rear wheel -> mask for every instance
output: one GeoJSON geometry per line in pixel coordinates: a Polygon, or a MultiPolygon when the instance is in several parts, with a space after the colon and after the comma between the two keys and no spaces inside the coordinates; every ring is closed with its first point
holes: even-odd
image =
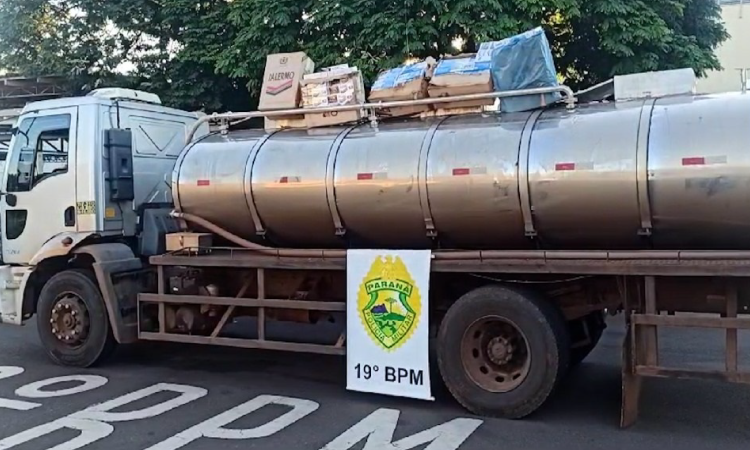
{"type": "Polygon", "coordinates": [[[534,412],[545,402],[567,369],[570,355],[568,334],[562,314],[553,306],[534,294],[500,286],[486,286],[467,293],[452,306],[441,323],[438,338],[438,363],[443,380],[455,399],[470,411],[479,415],[516,419],[524,417],[534,412]]]}
{"type": "Polygon", "coordinates": [[[116,342],[113,336],[105,306],[100,291],[94,281],[94,275],[87,271],[75,269],[59,273],[50,278],[41,291],[37,308],[37,328],[43,346],[52,360],[61,365],[79,367],[90,367],[106,357],[115,349],[116,342]]]}

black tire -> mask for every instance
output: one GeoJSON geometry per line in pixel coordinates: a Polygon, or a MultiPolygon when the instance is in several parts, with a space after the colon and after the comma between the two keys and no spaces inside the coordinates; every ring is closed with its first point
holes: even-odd
{"type": "MultiPolygon", "coordinates": [[[[603,312],[595,312],[580,320],[588,327],[588,330],[591,341],[590,343],[576,348],[571,348],[570,355],[570,367],[572,368],[577,366],[586,359],[593,350],[598,344],[606,328],[606,324],[603,312]]],[[[582,323],[577,324],[577,326],[582,328],[582,323]]]]}
{"type": "Polygon", "coordinates": [[[62,271],[50,278],[41,290],[37,307],[37,326],[41,343],[51,359],[59,365],[75,367],[90,367],[103,360],[111,354],[117,345],[112,332],[106,308],[93,274],[89,271],[81,269],[62,271]],[[59,339],[53,330],[54,326],[51,321],[54,307],[63,296],[70,297],[71,295],[78,299],[87,314],[88,324],[86,336],[78,345],[70,345],[59,339]]]}
{"type": "Polygon", "coordinates": [[[568,370],[570,351],[569,338],[564,318],[559,309],[532,293],[501,286],[486,286],[474,290],[464,295],[451,307],[440,325],[438,337],[438,364],[442,378],[454,398],[469,411],[477,415],[513,419],[520,419],[536,411],[547,399],[568,370]],[[465,334],[479,321],[490,317],[498,317],[513,324],[523,335],[529,357],[525,376],[518,381],[518,385],[505,392],[489,390],[475,381],[467,367],[473,363],[470,358],[477,358],[475,349],[469,356],[465,351],[462,359],[462,342],[465,337],[476,341],[477,337],[465,334]]]}

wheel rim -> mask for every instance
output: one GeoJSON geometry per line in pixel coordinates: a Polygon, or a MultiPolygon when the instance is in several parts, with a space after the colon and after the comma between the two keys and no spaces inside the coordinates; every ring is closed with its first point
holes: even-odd
{"type": "Polygon", "coordinates": [[[58,296],[53,303],[50,321],[50,327],[52,333],[60,344],[73,348],[80,347],[85,341],[88,336],[90,328],[89,314],[85,304],[81,297],[74,293],[67,292],[58,296]]]}
{"type": "Polygon", "coordinates": [[[504,318],[496,316],[487,316],[476,321],[468,327],[462,339],[461,348],[461,357],[465,371],[475,384],[490,392],[499,393],[509,392],[523,383],[529,372],[531,357],[526,337],[520,329],[512,322],[504,318]]]}

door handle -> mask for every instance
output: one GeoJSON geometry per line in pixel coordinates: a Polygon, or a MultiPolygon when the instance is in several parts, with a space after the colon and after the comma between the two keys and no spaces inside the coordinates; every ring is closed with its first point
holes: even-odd
{"type": "Polygon", "coordinates": [[[71,227],[75,226],[75,209],[72,205],[65,210],[64,215],[64,225],[67,227],[71,227]]]}

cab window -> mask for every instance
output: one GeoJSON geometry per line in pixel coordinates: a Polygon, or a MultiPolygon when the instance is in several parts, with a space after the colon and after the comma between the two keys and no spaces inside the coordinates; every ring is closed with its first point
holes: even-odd
{"type": "Polygon", "coordinates": [[[7,192],[25,192],[30,190],[45,179],[68,171],[68,158],[71,116],[66,114],[52,116],[34,117],[24,119],[16,130],[10,155],[11,160],[8,166],[8,175],[7,192]]]}

